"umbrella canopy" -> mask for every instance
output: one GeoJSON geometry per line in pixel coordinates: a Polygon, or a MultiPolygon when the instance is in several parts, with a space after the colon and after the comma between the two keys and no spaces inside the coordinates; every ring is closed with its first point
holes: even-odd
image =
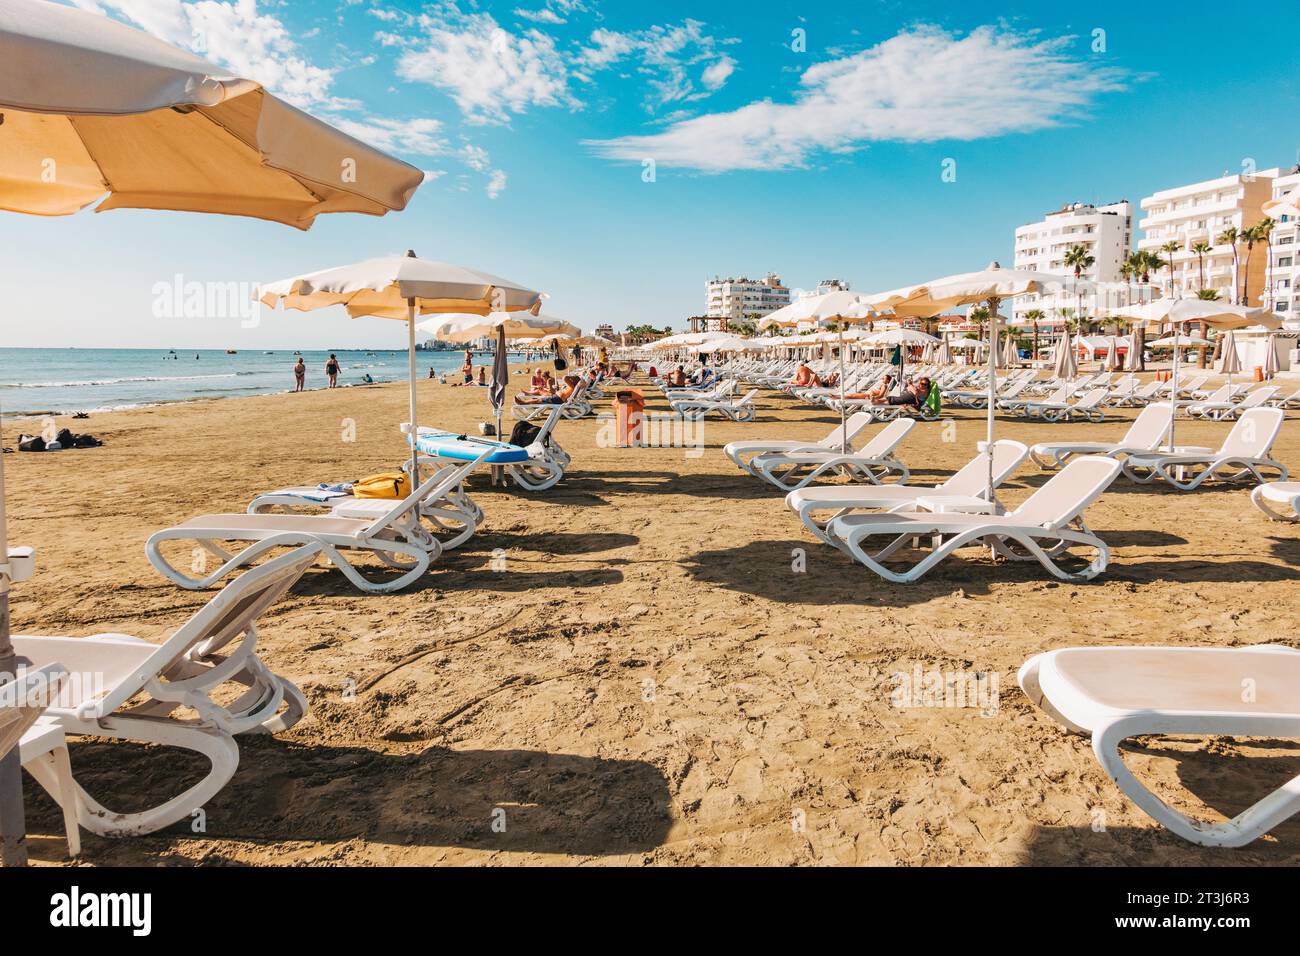
{"type": "Polygon", "coordinates": [[[1117,338],[1111,335],[1104,363],[1104,367],[1109,371],[1113,371],[1119,368],[1120,363],[1118,355],[1117,338]]]}
{"type": "Polygon", "coordinates": [[[1215,371],[1230,377],[1242,371],[1242,364],[1236,348],[1235,333],[1232,329],[1223,334],[1219,357],[1215,364],[1215,371]]]}
{"type": "Polygon", "coordinates": [[[1027,270],[1003,269],[997,262],[993,262],[982,271],[947,276],[922,284],[861,297],[864,304],[875,309],[890,309],[900,317],[931,317],[966,305],[987,304],[990,317],[988,327],[988,407],[986,417],[986,443],[988,451],[987,497],[994,501],[993,465],[994,421],[996,403],[998,307],[1003,299],[1025,294],[1042,294],[1068,288],[1083,292],[1091,289],[1091,283],[1077,283],[1073,279],[1027,270]]]}
{"type": "Polygon", "coordinates": [[[107,195],[96,209],[141,208],[221,213],[267,219],[307,230],[320,213],[357,212],[378,215],[404,208],[424,178],[422,170],[386,155],[299,110],[265,91],[261,85],[99,14],[39,0],[0,0],[0,107],[4,112],[4,150],[0,152],[0,209],[43,215],[69,215],[107,195]],[[47,180],[51,159],[59,173],[54,183],[47,180]]]}
{"type": "MultiPolygon", "coordinates": [[[[257,84],[97,14],[36,0],[0,0],[0,115],[5,146],[0,152],[0,210],[50,216],[71,214],[107,194],[96,210],[135,207],[250,216],[308,229],[321,212],[359,212],[377,215],[404,208],[424,177],[422,171],[379,152],[269,95],[257,84]],[[59,174],[49,181],[50,159],[59,174]]],[[[0,760],[0,863],[25,863],[19,757],[14,750],[0,760]]],[[[8,578],[0,575],[0,673],[13,673],[14,655],[8,632],[8,578]]],[[[4,510],[3,460],[0,456],[0,558],[8,555],[4,510]]]]}
{"type": "Polygon", "coordinates": [[[1004,347],[1001,358],[1004,366],[1009,367],[1019,363],[1019,352],[1014,337],[1008,333],[1004,333],[1004,347]]]}
{"type": "Polygon", "coordinates": [[[535,341],[539,343],[570,342],[581,338],[581,330],[566,321],[552,316],[513,312],[498,312],[485,315],[466,313],[445,314],[416,324],[416,329],[442,341],[466,343],[483,338],[496,338],[499,329],[504,329],[507,339],[535,341]]]}
{"type": "Polygon", "coordinates": [[[1277,219],[1283,216],[1288,216],[1294,218],[1300,218],[1300,186],[1297,186],[1285,195],[1275,199],[1270,199],[1262,204],[1262,212],[1268,217],[1277,219]]]}
{"type": "Polygon", "coordinates": [[[1204,337],[1180,333],[1168,335],[1148,344],[1148,348],[1170,349],[1175,348],[1203,347],[1212,346],[1212,342],[1204,337]]]}
{"type": "Polygon", "coordinates": [[[871,318],[875,312],[863,304],[861,296],[847,291],[837,290],[819,295],[804,296],[764,317],[757,325],[759,331],[777,327],[788,328],[804,323],[833,320],[871,318]]]}
{"type": "Polygon", "coordinates": [[[703,353],[712,353],[728,351],[741,351],[750,347],[746,339],[739,337],[732,337],[724,339],[715,339],[700,346],[699,350],[703,353]]]}
{"type": "Polygon", "coordinates": [[[1077,374],[1077,365],[1071,343],[1067,337],[1063,336],[1059,341],[1054,356],[1054,362],[1053,367],[1055,376],[1059,379],[1072,380],[1077,374]]]}
{"type": "MultiPolygon", "coordinates": [[[[449,263],[419,259],[409,250],[407,255],[376,258],[265,284],[260,289],[260,301],[273,308],[279,302],[287,309],[306,311],[334,305],[343,305],[351,317],[370,316],[409,321],[412,300],[418,315],[455,313],[481,316],[496,312],[535,310],[540,304],[541,294],[509,279],[449,263]]],[[[495,334],[495,327],[485,335],[495,334]]]]}

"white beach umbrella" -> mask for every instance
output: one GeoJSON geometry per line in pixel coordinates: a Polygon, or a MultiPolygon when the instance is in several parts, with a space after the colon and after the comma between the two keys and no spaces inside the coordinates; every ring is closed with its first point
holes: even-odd
{"type": "Polygon", "coordinates": [[[1010,367],[1019,363],[1019,354],[1014,337],[1009,331],[1005,331],[1003,335],[1004,341],[1004,347],[1002,356],[1002,360],[1004,367],[1010,367]]]}
{"type": "Polygon", "coordinates": [[[1148,344],[1148,348],[1157,349],[1181,349],[1212,346],[1213,342],[1201,336],[1177,333],[1165,336],[1148,344]]]}
{"type": "Polygon", "coordinates": [[[1300,186],[1297,186],[1282,197],[1265,201],[1262,205],[1262,211],[1266,216],[1276,219],[1285,216],[1296,218],[1300,218],[1300,186]]]}
{"type": "Polygon", "coordinates": [[[1227,375],[1228,386],[1232,385],[1232,375],[1242,372],[1242,364],[1236,348],[1235,331],[1228,329],[1223,335],[1219,358],[1215,364],[1216,373],[1227,375]]]}
{"type": "Polygon", "coordinates": [[[899,379],[902,380],[906,362],[906,348],[914,346],[927,346],[932,347],[939,342],[938,338],[922,332],[905,328],[895,328],[867,335],[863,340],[873,345],[890,346],[898,346],[900,356],[899,379]]]}
{"type": "Polygon", "coordinates": [[[952,348],[950,343],[949,336],[945,333],[934,357],[934,361],[942,365],[948,365],[953,364],[952,348]]]}
{"type": "Polygon", "coordinates": [[[1280,369],[1280,364],[1277,349],[1277,338],[1276,334],[1270,334],[1267,340],[1263,371],[1266,378],[1271,379],[1279,373],[1280,369]]]}
{"type": "Polygon", "coordinates": [[[1116,371],[1120,365],[1118,355],[1117,340],[1115,336],[1110,336],[1108,343],[1106,356],[1104,362],[1104,366],[1107,371],[1116,371]]]}
{"type": "MultiPolygon", "coordinates": [[[[1223,331],[1257,326],[1267,329],[1278,329],[1281,325],[1280,319],[1268,311],[1211,300],[1191,299],[1159,299],[1146,304],[1121,310],[1123,317],[1142,322],[1160,321],[1170,323],[1174,329],[1191,322],[1197,322],[1206,327],[1213,327],[1223,331]]],[[[1179,390],[1180,347],[1174,348],[1171,379],[1173,392],[1170,404],[1169,448],[1176,448],[1175,435],[1177,410],[1179,406],[1179,390]]],[[[1185,337],[1175,334],[1175,344],[1185,337]]]]}
{"type": "Polygon", "coordinates": [[[1142,363],[1142,358],[1138,333],[1134,329],[1127,338],[1127,350],[1125,358],[1124,367],[1124,371],[1139,371],[1142,363]]]}
{"type": "MultiPolygon", "coordinates": [[[[367,316],[406,321],[408,336],[408,399],[413,482],[417,480],[415,438],[417,431],[415,335],[418,315],[455,313],[474,317],[539,308],[542,294],[500,277],[444,262],[421,260],[409,249],[406,255],[376,258],[268,283],[261,287],[259,300],[272,309],[278,302],[285,308],[304,312],[341,304],[352,318],[367,316]]],[[[484,335],[498,335],[495,324],[484,335]]]]}
{"type": "MultiPolygon", "coordinates": [[[[386,155],[300,111],[266,92],[261,85],[93,12],[36,0],[0,0],[0,210],[48,216],[69,215],[106,196],[96,209],[143,208],[248,216],[308,229],[321,213],[356,212],[381,215],[404,208],[424,178],[423,171],[386,155]]],[[[0,865],[26,863],[18,753],[0,758],[0,865]]],[[[15,660],[8,629],[8,576],[0,573],[0,674],[14,674],[15,660]]],[[[3,467],[0,455],[0,564],[7,561],[3,467]]]]}
{"type": "Polygon", "coordinates": [[[1055,352],[1053,368],[1055,376],[1059,379],[1072,380],[1077,374],[1077,364],[1075,358],[1073,344],[1067,336],[1062,336],[1059,341],[1055,352]]]}
{"type": "Polygon", "coordinates": [[[1042,294],[1068,288],[1091,289],[1091,283],[1077,283],[1074,279],[1026,270],[1004,269],[994,261],[985,270],[943,277],[926,283],[862,297],[863,303],[877,309],[889,309],[901,317],[932,317],[953,308],[982,304],[988,306],[988,408],[986,418],[986,442],[988,450],[987,494],[990,501],[994,499],[993,458],[992,452],[996,403],[996,346],[999,322],[998,307],[1004,299],[1026,294],[1042,294]]]}

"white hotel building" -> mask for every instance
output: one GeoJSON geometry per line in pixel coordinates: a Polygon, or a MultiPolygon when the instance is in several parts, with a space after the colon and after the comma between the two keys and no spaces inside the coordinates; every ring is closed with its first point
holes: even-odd
{"type": "MultiPolygon", "coordinates": [[[[1274,216],[1278,223],[1271,233],[1268,268],[1264,287],[1265,305],[1273,310],[1289,329],[1300,329],[1300,223],[1294,215],[1279,213],[1274,216]]],[[[1293,171],[1272,180],[1271,198],[1282,199],[1300,187],[1300,167],[1293,171]]]]}
{"type": "MultiPolygon", "coordinates": [[[[1043,220],[1017,228],[1015,234],[1014,268],[1073,277],[1073,268],[1065,264],[1065,255],[1074,246],[1083,245],[1094,260],[1093,265],[1083,270],[1081,278],[1095,282],[1122,283],[1121,268],[1131,249],[1133,205],[1126,200],[1099,206],[1075,202],[1047,215],[1043,220]]],[[[1013,321],[1022,322],[1027,311],[1040,309],[1048,321],[1060,318],[1062,309],[1068,309],[1078,317],[1080,303],[1069,289],[1057,293],[1019,296],[1011,300],[1013,321]]],[[[1085,317],[1092,314],[1089,297],[1083,297],[1082,312],[1085,317]]]]}
{"type": "MultiPolygon", "coordinates": [[[[1232,245],[1217,244],[1217,237],[1228,228],[1246,229],[1263,220],[1262,204],[1271,197],[1280,169],[1274,168],[1248,175],[1238,174],[1159,191],[1140,201],[1144,216],[1138,224],[1143,233],[1137,248],[1153,252],[1173,264],[1172,287],[1168,267],[1150,276],[1150,282],[1165,295],[1195,296],[1202,287],[1201,272],[1204,268],[1204,288],[1217,290],[1223,301],[1236,302],[1235,288],[1239,288],[1246,273],[1246,249],[1239,243],[1235,266],[1232,245]],[[1200,257],[1188,248],[1202,240],[1211,246],[1211,251],[1200,257]],[[1171,253],[1163,251],[1162,246],[1177,241],[1181,250],[1171,253]]],[[[1251,254],[1248,281],[1248,305],[1259,305],[1263,291],[1267,255],[1259,244],[1251,254]]]]}
{"type": "Polygon", "coordinates": [[[790,290],[782,284],[780,277],[769,272],[763,280],[752,280],[744,277],[732,278],[715,278],[706,282],[706,316],[711,319],[738,321],[752,315],[764,316],[790,303],[790,290]]]}

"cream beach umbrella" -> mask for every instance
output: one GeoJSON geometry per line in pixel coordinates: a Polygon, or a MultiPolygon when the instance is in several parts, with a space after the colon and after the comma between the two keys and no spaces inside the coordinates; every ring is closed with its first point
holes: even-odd
{"type": "Polygon", "coordinates": [[[1077,367],[1073,345],[1068,336],[1062,336],[1059,340],[1054,356],[1053,370],[1056,377],[1068,381],[1074,379],[1077,374],[1077,367]]]}
{"type": "Polygon", "coordinates": [[[913,346],[927,346],[932,347],[940,342],[939,338],[912,329],[900,328],[895,328],[868,335],[862,340],[868,343],[881,346],[899,346],[900,355],[899,379],[902,380],[905,363],[906,349],[913,346]]]}
{"type": "Polygon", "coordinates": [[[1026,294],[1043,294],[1068,288],[1077,291],[1091,291],[1091,283],[1076,283],[1074,279],[1026,270],[1004,269],[995,261],[982,271],[946,276],[929,282],[861,297],[864,304],[877,309],[890,309],[900,317],[933,317],[949,310],[970,305],[987,305],[989,314],[987,351],[988,371],[988,408],[986,418],[986,442],[989,450],[988,459],[987,492],[989,500],[993,500],[993,447],[997,380],[997,338],[999,322],[998,307],[1004,299],[1026,294]]]}
{"type": "MultiPolygon", "coordinates": [[[[524,340],[541,340],[549,336],[558,336],[571,342],[582,338],[581,330],[564,320],[546,315],[534,315],[524,311],[497,311],[484,314],[470,312],[450,313],[417,323],[414,327],[441,341],[468,343],[483,338],[491,338],[497,343],[493,387],[488,394],[495,410],[497,435],[500,439],[502,413],[506,387],[505,370],[498,369],[507,339],[524,340]]],[[[416,434],[414,426],[414,406],[412,406],[412,435],[416,434]]]]}
{"type": "Polygon", "coordinates": [[[1138,333],[1134,329],[1127,338],[1127,352],[1125,357],[1124,368],[1125,371],[1138,371],[1141,369],[1142,359],[1138,333]]]}
{"type": "Polygon", "coordinates": [[[1271,379],[1277,375],[1280,370],[1280,363],[1277,351],[1277,336],[1274,334],[1270,334],[1266,343],[1266,348],[1264,360],[1263,373],[1266,378],[1271,379]]]}
{"type": "Polygon", "coordinates": [[[1281,321],[1269,311],[1211,300],[1191,299],[1158,299],[1145,304],[1122,310],[1122,316],[1136,322],[1169,322],[1175,330],[1173,358],[1171,378],[1173,391],[1170,406],[1169,447],[1176,447],[1175,438],[1176,417],[1179,404],[1179,377],[1181,342],[1191,337],[1177,335],[1178,326],[1194,322],[1223,331],[1253,327],[1260,327],[1271,330],[1281,327],[1281,321]]]}
{"type": "Polygon", "coordinates": [[[1019,363],[1019,352],[1015,340],[1009,329],[1003,332],[1004,344],[1002,359],[1003,366],[1008,368],[1019,363]]]}
{"type": "MultiPolygon", "coordinates": [[[[377,215],[403,209],[425,177],[421,170],[382,153],[274,97],[259,84],[94,12],[37,0],[0,0],[0,210],[46,216],[70,215],[104,197],[95,210],[142,208],[248,216],[308,229],[321,213],[356,212],[377,215]]],[[[19,760],[16,750],[0,759],[0,864],[26,863],[19,760]]],[[[15,660],[8,630],[8,573],[0,573],[0,674],[14,674],[15,660]]],[[[0,456],[0,565],[9,562],[4,507],[3,460],[0,456]]]]}
{"type": "Polygon", "coordinates": [[[1223,333],[1220,355],[1215,365],[1216,372],[1227,376],[1227,385],[1232,386],[1232,375],[1242,372],[1242,365],[1236,346],[1235,333],[1232,329],[1223,333]]]}
{"type": "Polygon", "coordinates": [[[948,365],[953,364],[952,348],[950,342],[948,334],[945,333],[934,357],[934,361],[941,365],[948,365]]]}
{"type": "Polygon", "coordinates": [[[1106,356],[1104,360],[1104,368],[1108,371],[1113,371],[1118,370],[1119,364],[1117,341],[1116,336],[1110,336],[1108,342],[1106,356]]]}
{"type": "MultiPolygon", "coordinates": [[[[376,258],[264,284],[260,289],[259,300],[270,308],[281,303],[285,309],[308,311],[340,305],[354,318],[365,316],[406,321],[408,337],[408,396],[412,469],[416,466],[415,438],[417,432],[415,336],[418,316],[431,313],[485,316],[491,313],[538,309],[542,294],[507,279],[452,264],[419,259],[412,250],[405,255],[376,258]]],[[[412,481],[419,477],[413,469],[412,481]]]]}

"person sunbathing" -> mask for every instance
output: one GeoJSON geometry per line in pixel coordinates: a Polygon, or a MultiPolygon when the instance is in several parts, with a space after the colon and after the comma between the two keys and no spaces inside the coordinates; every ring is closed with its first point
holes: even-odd
{"type": "Polygon", "coordinates": [[[922,378],[915,383],[911,383],[903,389],[900,395],[889,398],[888,403],[892,405],[910,406],[919,409],[924,405],[929,397],[931,383],[928,378],[922,378]]]}
{"type": "Polygon", "coordinates": [[[671,387],[685,387],[687,383],[687,379],[683,366],[679,365],[668,375],[668,382],[671,387]]]}
{"type": "Polygon", "coordinates": [[[846,394],[845,399],[868,401],[873,404],[886,404],[888,395],[893,386],[893,377],[887,373],[879,380],[875,386],[866,392],[861,392],[846,394]]]}
{"type": "Polygon", "coordinates": [[[564,377],[564,384],[554,394],[540,395],[521,394],[516,396],[516,404],[563,404],[571,398],[580,382],[578,375],[568,375],[564,377]]]}
{"type": "Polygon", "coordinates": [[[815,377],[813,372],[806,364],[801,362],[796,372],[795,377],[791,380],[791,384],[797,387],[806,387],[811,386],[815,377]]]}
{"type": "Polygon", "coordinates": [[[838,384],[839,378],[838,373],[833,373],[823,380],[820,376],[814,373],[812,383],[812,387],[817,388],[833,388],[838,384]]]}

